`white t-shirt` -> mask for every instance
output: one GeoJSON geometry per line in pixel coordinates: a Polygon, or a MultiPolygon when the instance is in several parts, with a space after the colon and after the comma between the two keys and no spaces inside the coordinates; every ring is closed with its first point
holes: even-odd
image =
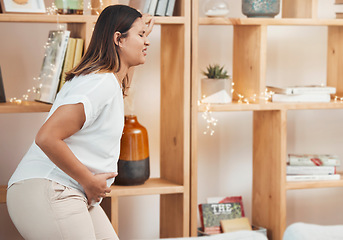
{"type": "MultiPolygon", "coordinates": [[[[85,76],[74,77],[71,81],[66,82],[58,94],[54,103],[48,115],[48,119],[58,107],[68,104],[83,103],[86,119],[82,129],[66,139],[64,141],[79,160],[94,174],[110,172],[117,172],[117,163],[120,151],[120,142],[124,125],[124,116],[123,97],[121,88],[113,73],[93,73],[85,76]]],[[[65,173],[54,164],[34,142],[20,163],[9,181],[8,187],[18,181],[35,178],[43,178],[55,181],[66,186],[74,188],[84,192],[80,184],[65,173]]],[[[114,179],[109,179],[107,183],[109,187],[113,183],[114,179]]]]}

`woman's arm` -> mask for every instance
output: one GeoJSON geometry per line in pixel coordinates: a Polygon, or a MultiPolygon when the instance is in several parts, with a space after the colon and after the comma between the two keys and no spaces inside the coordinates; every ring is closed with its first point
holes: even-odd
{"type": "Polygon", "coordinates": [[[100,201],[100,197],[105,197],[105,194],[110,192],[111,190],[106,183],[107,179],[115,177],[117,173],[108,173],[93,175],[86,166],[81,163],[63,140],[73,135],[81,129],[85,121],[85,117],[84,108],[82,103],[74,104],[60,106],[49,118],[40,129],[36,137],[35,142],[49,158],[56,165],[67,174],[77,181],[84,189],[90,205],[93,200],[97,202],[100,201]]]}

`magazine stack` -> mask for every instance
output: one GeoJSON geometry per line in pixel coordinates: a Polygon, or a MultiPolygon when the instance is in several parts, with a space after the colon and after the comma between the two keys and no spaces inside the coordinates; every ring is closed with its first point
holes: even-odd
{"type": "Polygon", "coordinates": [[[286,169],[287,175],[287,181],[309,181],[332,180],[340,180],[340,174],[337,174],[336,168],[340,165],[340,161],[336,155],[324,154],[288,154],[288,161],[286,169]]]}
{"type": "Polygon", "coordinates": [[[272,102],[280,102],[284,103],[291,102],[330,102],[331,98],[331,94],[336,94],[336,88],[322,85],[308,85],[306,86],[294,86],[282,88],[280,87],[267,86],[267,90],[271,93],[271,98],[272,102]]]}
{"type": "Polygon", "coordinates": [[[199,204],[199,210],[201,226],[198,230],[198,236],[206,236],[223,233],[239,231],[243,230],[248,231],[256,231],[261,233],[267,236],[267,232],[266,228],[251,225],[247,217],[245,217],[244,209],[243,207],[242,196],[232,196],[228,197],[212,197],[208,198],[206,203],[199,204]]]}

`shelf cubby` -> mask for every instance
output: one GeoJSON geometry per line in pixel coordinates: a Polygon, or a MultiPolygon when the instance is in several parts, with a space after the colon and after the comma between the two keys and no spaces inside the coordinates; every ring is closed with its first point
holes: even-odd
{"type": "Polygon", "coordinates": [[[318,5],[317,0],[282,0],[283,6],[282,18],[233,18],[223,17],[213,18],[199,17],[200,1],[194,0],[192,4],[193,9],[192,20],[192,92],[191,171],[191,234],[196,237],[198,220],[197,183],[197,159],[198,117],[199,113],[208,111],[213,112],[230,112],[253,111],[253,151],[252,216],[252,225],[267,227],[268,239],[281,240],[286,227],[286,218],[287,212],[286,195],[288,190],[299,189],[310,189],[336,187],[343,187],[343,180],[328,181],[286,182],[287,142],[287,116],[289,110],[343,110],[343,102],[339,99],[343,97],[343,70],[341,66],[343,61],[343,19],[321,19],[317,18],[318,5]],[[326,86],[336,87],[336,94],[331,96],[332,100],[327,103],[275,103],[258,96],[265,94],[266,84],[268,35],[269,26],[276,27],[280,26],[303,27],[325,27],[327,31],[327,45],[322,47],[327,49],[326,75],[326,86]],[[227,26],[232,32],[233,38],[232,52],[224,53],[232,56],[232,77],[234,84],[234,92],[239,93],[249,100],[249,104],[242,102],[235,96],[232,103],[224,104],[199,104],[199,82],[200,78],[199,59],[199,51],[204,46],[199,46],[199,27],[208,27],[227,26]]]}

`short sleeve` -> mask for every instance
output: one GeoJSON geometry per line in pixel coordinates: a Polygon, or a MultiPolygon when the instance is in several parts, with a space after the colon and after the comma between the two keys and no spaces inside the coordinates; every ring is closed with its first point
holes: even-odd
{"type": "Polygon", "coordinates": [[[86,96],[82,95],[73,95],[75,96],[71,96],[64,99],[63,103],[59,105],[59,106],[82,103],[84,108],[85,117],[86,119],[82,127],[82,129],[86,128],[87,127],[93,123],[94,119],[94,115],[92,105],[90,101],[86,96]]]}
{"type": "Polygon", "coordinates": [[[113,98],[119,97],[121,90],[119,85],[113,74],[93,74],[89,76],[80,77],[71,81],[69,86],[66,86],[66,89],[61,88],[66,92],[61,92],[61,93],[56,100],[57,107],[64,105],[82,103],[84,107],[84,111],[86,119],[82,129],[84,129],[93,124],[98,117],[101,113],[107,104],[114,100],[113,98]]]}

